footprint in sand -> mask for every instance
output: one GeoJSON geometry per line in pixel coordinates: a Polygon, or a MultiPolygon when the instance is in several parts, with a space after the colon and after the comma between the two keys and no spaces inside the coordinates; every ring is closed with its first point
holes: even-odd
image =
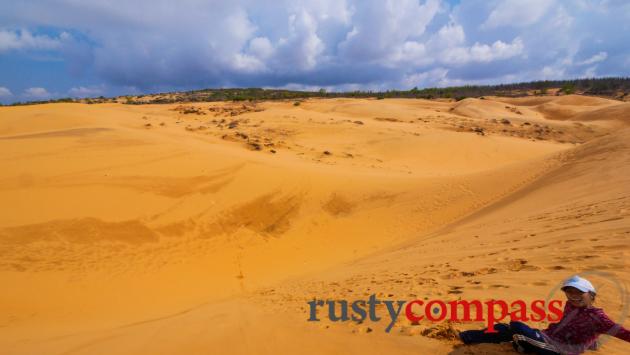
{"type": "Polygon", "coordinates": [[[464,292],[461,289],[464,287],[458,286],[451,286],[451,289],[446,293],[451,294],[461,294],[464,292]]]}
{"type": "Polygon", "coordinates": [[[547,267],[548,270],[565,270],[566,268],[562,266],[558,265],[555,266],[547,267]]]}
{"type": "Polygon", "coordinates": [[[529,265],[527,260],[523,259],[516,259],[507,262],[507,269],[510,271],[520,271],[522,270],[533,271],[541,269],[537,266],[529,265]]]}
{"type": "Polygon", "coordinates": [[[537,286],[547,286],[548,284],[548,282],[544,281],[538,281],[530,283],[530,285],[537,286]]]}

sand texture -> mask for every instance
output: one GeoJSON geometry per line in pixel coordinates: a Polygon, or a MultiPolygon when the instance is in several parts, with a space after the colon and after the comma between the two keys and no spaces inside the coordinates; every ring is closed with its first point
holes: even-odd
{"type": "MultiPolygon", "coordinates": [[[[609,276],[592,278],[601,291],[597,302],[612,318],[623,315],[624,302],[614,283],[629,284],[630,280],[630,103],[576,95],[516,98],[489,97],[459,101],[403,99],[313,99],[295,102],[231,102],[149,105],[63,103],[0,108],[0,354],[501,354],[511,349],[503,345],[462,346],[452,337],[456,330],[480,327],[475,323],[412,324],[402,318],[388,334],[383,331],[387,322],[307,322],[309,299],[365,299],[372,293],[383,299],[545,299],[561,280],[575,273],[594,270],[609,276]]],[[[630,347],[617,339],[605,340],[601,354],[627,354],[630,347]]],[[[628,328],[630,319],[620,320],[628,328]]]]}

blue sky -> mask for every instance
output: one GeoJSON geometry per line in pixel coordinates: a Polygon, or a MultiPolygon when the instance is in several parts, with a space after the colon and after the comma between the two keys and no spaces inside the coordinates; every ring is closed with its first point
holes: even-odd
{"type": "Polygon", "coordinates": [[[583,77],[630,76],[630,2],[623,0],[578,0],[572,1],[526,0],[489,1],[485,0],[442,1],[436,0],[357,0],[281,1],[123,0],[38,0],[22,1],[0,0],[0,103],[67,97],[105,96],[217,87],[269,87],[294,89],[365,90],[498,83],[583,77]]]}

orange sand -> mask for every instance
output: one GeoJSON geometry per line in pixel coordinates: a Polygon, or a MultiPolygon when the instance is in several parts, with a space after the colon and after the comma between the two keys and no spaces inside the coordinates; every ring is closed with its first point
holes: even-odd
{"type": "MultiPolygon", "coordinates": [[[[293,102],[233,103],[199,103],[182,105],[56,104],[0,108],[0,285],[0,353],[7,354],[155,354],[262,353],[266,354],[379,353],[492,354],[506,351],[504,345],[461,346],[446,336],[429,336],[442,325],[398,323],[389,335],[382,331],[385,323],[309,323],[306,302],[314,298],[351,299],[375,293],[381,298],[406,299],[429,297],[447,299],[495,298],[532,300],[546,297],[558,282],[576,272],[595,269],[609,273],[622,283],[630,282],[630,128],[629,103],[571,95],[561,97],[468,99],[458,102],[415,100],[312,99],[294,107],[293,102]]],[[[598,303],[612,316],[622,315],[622,304],[614,287],[594,278],[601,291],[598,303]]],[[[605,342],[602,353],[627,354],[629,345],[614,339],[605,342]]],[[[480,326],[476,324],[453,324],[455,330],[480,326]]]]}

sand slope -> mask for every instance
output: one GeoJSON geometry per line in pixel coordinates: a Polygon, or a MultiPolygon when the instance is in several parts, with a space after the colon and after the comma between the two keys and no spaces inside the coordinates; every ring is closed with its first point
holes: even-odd
{"type": "MultiPolygon", "coordinates": [[[[0,346],[13,354],[204,353],[219,347],[229,353],[350,353],[381,353],[501,351],[501,346],[466,349],[434,332],[429,325],[397,324],[391,334],[382,333],[381,324],[357,325],[306,322],[305,302],[314,297],[348,298],[373,293],[386,297],[539,297],[570,273],[589,269],[604,270],[625,283],[630,210],[628,130],[618,130],[626,111],[622,104],[581,97],[550,97],[539,103],[485,99],[452,103],[417,100],[309,100],[299,104],[275,102],[251,104],[225,103],[147,106],[62,104],[0,108],[0,201],[0,280],[11,287],[0,296],[0,346]],[[539,107],[550,104],[566,106],[578,113],[562,121],[551,120],[539,107]],[[484,127],[482,136],[471,128],[484,127]],[[498,121],[509,116],[509,124],[498,121]]],[[[599,300],[612,315],[622,311],[612,288],[599,300]]],[[[623,353],[626,345],[612,340],[605,345],[610,353],[623,353]]],[[[456,324],[457,329],[476,325],[456,324]]]]}

